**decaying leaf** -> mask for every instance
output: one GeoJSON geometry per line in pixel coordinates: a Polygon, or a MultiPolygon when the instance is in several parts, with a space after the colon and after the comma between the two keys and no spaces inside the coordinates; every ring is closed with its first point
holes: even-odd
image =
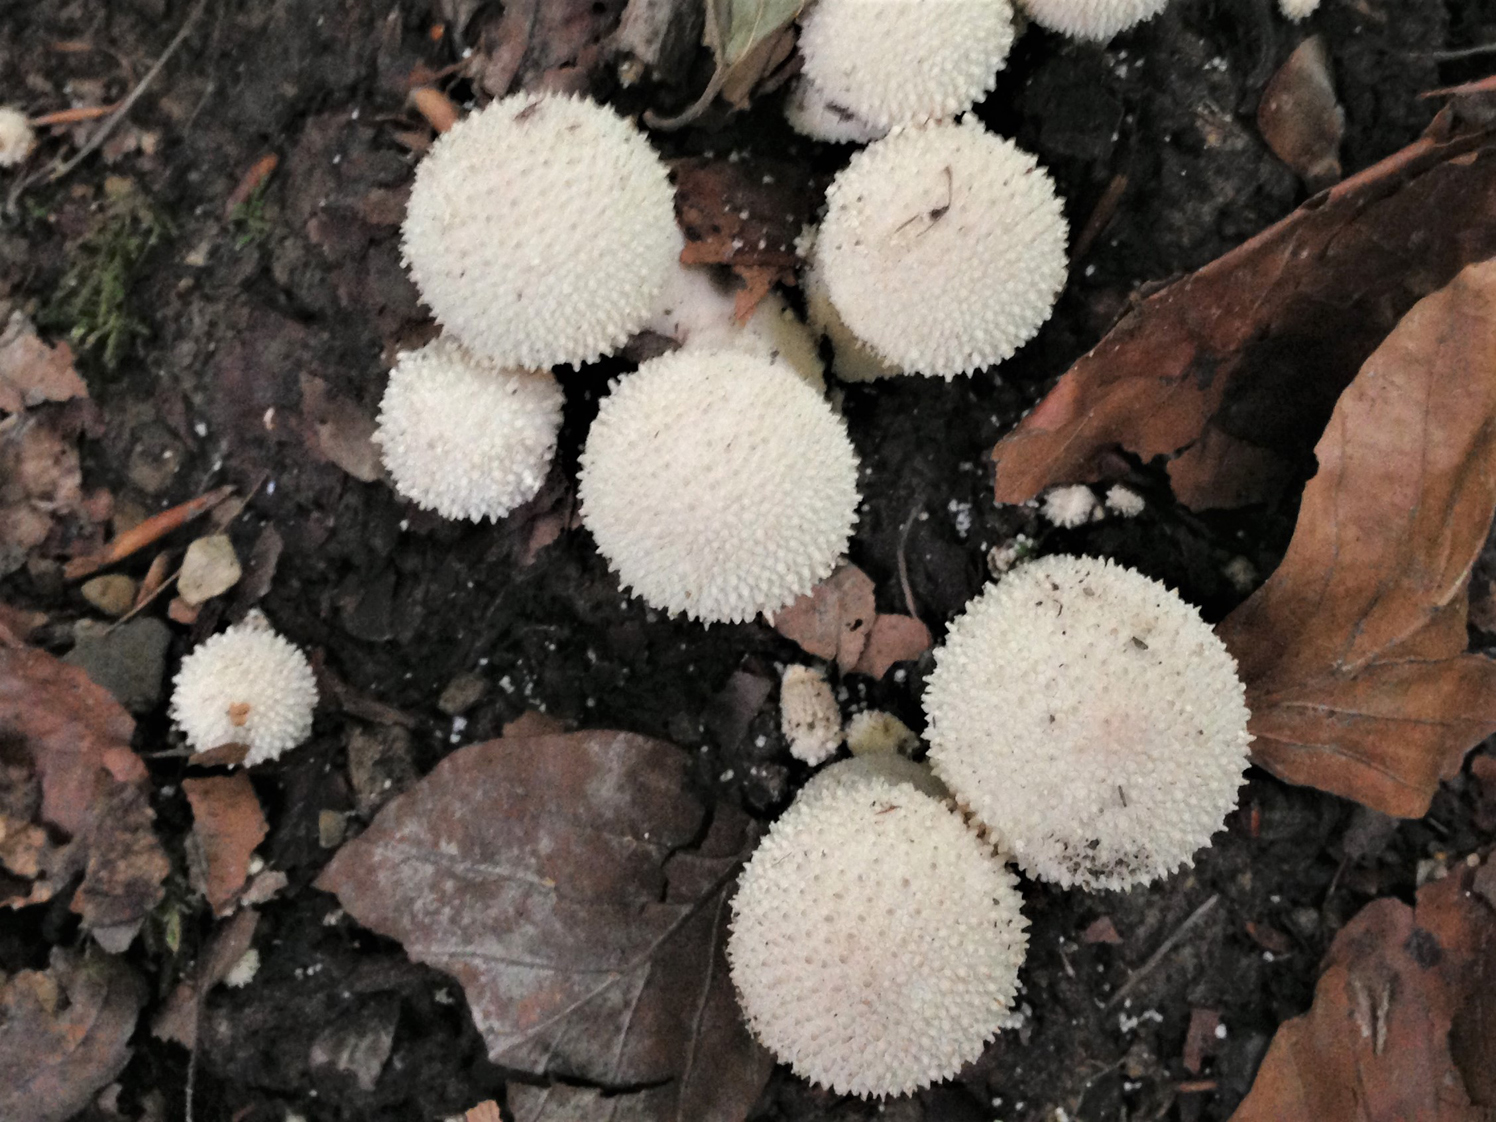
{"type": "Polygon", "coordinates": [[[364,834],[342,848],[318,880],[359,923],[400,941],[411,956],[459,979],[494,1062],[531,1074],[560,1076],[616,1089],[650,1086],[651,1118],[698,1122],[740,1122],[766,1080],[771,1063],[747,1034],[728,979],[724,954],[728,887],[754,836],[749,819],[726,805],[709,814],[687,787],[689,756],[670,745],[625,733],[591,732],[490,741],[461,749],[446,758],[419,784],[387,805],[364,834]]]}
{"type": "Polygon", "coordinates": [[[1496,729],[1496,661],[1466,653],[1467,583],[1496,511],[1496,261],[1469,266],[1449,285],[1418,303],[1370,358],[1341,398],[1315,451],[1320,467],[1306,487],[1293,537],[1280,567],[1217,630],[1237,660],[1248,691],[1254,760],[1283,778],[1339,794],[1394,816],[1424,815],[1439,781],[1456,773],[1466,752],[1496,729]]]}
{"type": "Polygon", "coordinates": [[[857,663],[867,641],[876,614],[873,582],[859,567],[844,563],[812,590],[775,614],[772,625],[782,635],[795,642],[808,653],[823,659],[836,661],[843,672],[850,672],[857,663]]]}
{"type": "Polygon", "coordinates": [[[152,1034],[159,1039],[176,1041],[189,1049],[195,1048],[201,1005],[207,993],[227,976],[251,947],[260,916],[253,908],[243,908],[217,928],[188,975],[181,980],[155,1015],[151,1028],[152,1034]]]}
{"type": "Polygon", "coordinates": [[[144,997],[144,987],[131,968],[111,956],[84,956],[54,947],[47,971],[23,970],[10,977],[0,989],[0,1117],[19,1122],[64,1122],[86,1106],[96,1092],[117,1076],[130,1058],[129,1040],[144,997]]]}
{"type": "Polygon", "coordinates": [[[996,498],[1003,503],[1025,502],[1051,485],[1097,480],[1105,475],[1105,461],[1118,446],[1146,461],[1165,455],[1176,495],[1193,509],[1246,504],[1268,497],[1283,477],[1282,462],[1303,463],[1342,389],[1399,318],[1419,299],[1449,281],[1466,264],[1496,254],[1496,130],[1450,135],[1447,112],[1413,145],[1311,199],[1291,215],[1223,257],[1146,299],[1067,372],[1047,398],[994,449],[996,498]]]}
{"type": "MultiPolygon", "coordinates": [[[[15,413],[43,402],[62,402],[77,397],[88,397],[87,388],[74,367],[72,351],[65,342],[52,347],[42,342],[24,313],[17,310],[10,312],[0,329],[0,411],[15,413]]],[[[0,300],[0,314],[7,306],[0,300]]]]}
{"type": "Polygon", "coordinates": [[[1329,57],[1321,36],[1311,36],[1297,47],[1264,88],[1257,114],[1258,129],[1274,154],[1296,172],[1312,191],[1325,187],[1341,178],[1339,151],[1344,129],[1344,114],[1338,102],[1331,77],[1329,57]]]}
{"type": "Polygon", "coordinates": [[[12,414],[0,420],[0,577],[22,567],[29,552],[46,541],[57,518],[79,512],[83,506],[80,463],[76,445],[55,413],[36,411],[12,414]]]}
{"type": "Polygon", "coordinates": [[[917,659],[933,645],[933,637],[924,623],[916,617],[898,614],[879,614],[874,620],[859,658],[852,669],[854,673],[866,674],[880,680],[897,662],[917,659]]]}
{"type": "Polygon", "coordinates": [[[308,429],[306,435],[309,447],[314,454],[333,463],[355,478],[365,482],[377,481],[382,476],[382,462],[379,450],[372,439],[377,427],[374,419],[355,403],[330,389],[322,379],[304,373],[301,377],[303,415],[308,429]]]}
{"type": "Polygon", "coordinates": [[[1491,1112],[1475,1091],[1495,1057],[1491,1040],[1471,1039],[1470,1008],[1491,998],[1478,983],[1496,945],[1496,911],[1471,890],[1478,871],[1463,862],[1446,878],[1420,888],[1414,909],[1391,897],[1373,901],[1335,936],[1309,1012],[1280,1026],[1249,1094],[1232,1117],[1234,1122],[1276,1122],[1283,1119],[1312,1119],[1316,1122],[1372,1122],[1416,1118],[1430,1122],[1488,1122],[1491,1112]],[[1453,1053],[1476,1058],[1486,1066],[1468,1081],[1453,1053]]]}
{"type": "Polygon", "coordinates": [[[712,79],[696,102],[675,117],[666,119],[646,113],[646,120],[653,128],[672,129],[690,123],[707,110],[720,94],[739,110],[746,106],[754,89],[788,58],[793,48],[793,32],[791,25],[808,0],[705,0],[704,42],[712,51],[716,66],[712,79]]]}
{"type": "Polygon", "coordinates": [[[252,853],[268,834],[268,826],[249,776],[242,771],[231,775],[183,779],[182,787],[192,808],[194,849],[194,876],[216,915],[225,915],[232,910],[238,895],[247,880],[252,853]]]}
{"type": "Polygon", "coordinates": [[[520,89],[584,92],[604,57],[603,44],[618,26],[624,0],[511,0],[502,6],[502,14],[480,37],[481,66],[478,71],[484,88],[495,97],[504,96],[517,82],[520,89]]]}

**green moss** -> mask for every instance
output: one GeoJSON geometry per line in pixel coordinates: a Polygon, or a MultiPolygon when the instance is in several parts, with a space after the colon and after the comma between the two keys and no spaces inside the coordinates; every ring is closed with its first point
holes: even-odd
{"type": "Polygon", "coordinates": [[[236,250],[242,250],[264,239],[271,229],[271,223],[266,213],[266,195],[267,181],[262,181],[244,201],[236,205],[229,215],[228,222],[236,250]]]}

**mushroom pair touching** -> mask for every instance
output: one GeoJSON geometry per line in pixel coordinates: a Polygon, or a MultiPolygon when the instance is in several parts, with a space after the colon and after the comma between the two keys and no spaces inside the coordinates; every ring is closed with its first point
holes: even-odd
{"type": "Polygon", "coordinates": [[[949,1077],[977,1057],[1010,1016],[1026,944],[1016,880],[1006,869],[1010,859],[1036,879],[1088,889],[1127,889],[1172,873],[1208,843],[1234,805],[1247,761],[1248,713],[1233,659],[1196,611],[1159,583],[1105,560],[1055,555],[1021,566],[979,595],[952,625],[924,693],[930,771],[897,756],[861,756],[829,766],[810,781],[753,854],[734,898],[728,956],[745,1015],[760,1040],[801,1075],[844,1094],[898,1095],[949,1077]]]}

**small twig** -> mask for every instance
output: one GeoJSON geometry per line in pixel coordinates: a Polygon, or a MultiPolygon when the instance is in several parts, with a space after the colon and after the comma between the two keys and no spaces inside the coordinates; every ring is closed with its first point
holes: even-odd
{"type": "Polygon", "coordinates": [[[181,575],[180,567],[148,594],[140,599],[130,610],[113,622],[105,632],[106,635],[133,618],[157,599],[167,589],[173,586],[181,575]]]}
{"type": "Polygon", "coordinates": [[[1104,1005],[1103,1010],[1110,1010],[1144,978],[1159,965],[1164,958],[1183,938],[1192,929],[1212,910],[1219,900],[1219,893],[1210,897],[1189,916],[1158,948],[1137,971],[1133,972],[1104,1005]]]}
{"type": "Polygon", "coordinates": [[[1481,56],[1481,55],[1496,53],[1496,43],[1485,43],[1466,48],[1418,52],[1408,52],[1407,57],[1426,59],[1437,61],[1452,61],[1481,56]]]}
{"type": "Polygon", "coordinates": [[[226,485],[148,518],[135,527],[117,536],[100,552],[71,560],[64,567],[64,575],[67,580],[79,579],[126,558],[177,529],[216,506],[233,493],[234,487],[226,485]]]}
{"type": "Polygon", "coordinates": [[[917,610],[910,580],[906,553],[907,541],[913,525],[922,509],[923,499],[921,498],[915,505],[900,530],[897,554],[897,565],[900,582],[908,614],[916,620],[921,620],[917,610]]]}
{"type": "Polygon", "coordinates": [[[29,120],[29,124],[34,128],[39,128],[78,123],[97,119],[115,111],[119,103],[108,105],[77,107],[40,115],[29,120]]]}

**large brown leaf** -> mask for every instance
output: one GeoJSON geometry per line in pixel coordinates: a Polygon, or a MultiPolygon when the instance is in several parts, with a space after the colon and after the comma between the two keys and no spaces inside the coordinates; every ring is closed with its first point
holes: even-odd
{"type": "Polygon", "coordinates": [[[1470,1008],[1491,999],[1483,990],[1482,969],[1496,947],[1496,912],[1471,889],[1478,872],[1462,862],[1448,877],[1420,888],[1414,909],[1391,897],[1373,901],[1338,934],[1328,954],[1311,1011],[1280,1026],[1246,1099],[1232,1117],[1233,1122],[1278,1122],[1289,1119],[1319,1122],[1489,1122],[1491,1103],[1482,1099],[1481,1083],[1495,1059],[1491,1041],[1472,1038],[1470,1008]],[[1473,1058],[1473,1066],[1460,1063],[1460,1056],[1473,1058]]]}
{"type": "MultiPolygon", "coordinates": [[[[726,974],[727,889],[754,836],[748,819],[728,806],[711,815],[687,787],[688,755],[668,744],[625,733],[590,732],[491,741],[461,749],[442,761],[427,778],[386,806],[364,834],[341,849],[318,880],[359,923],[400,941],[411,956],[459,979],[494,1062],[534,1074],[562,1076],[614,1089],[652,1085],[649,1118],[685,1122],[741,1122],[767,1077],[770,1061],[748,1036],[726,974]]],[[[599,1118],[617,1103],[600,1098],[599,1118]]]]}
{"type": "Polygon", "coordinates": [[[1349,797],[1388,814],[1416,817],[1425,813],[1439,781],[1457,771],[1467,750],[1496,730],[1496,661],[1465,653],[1469,576],[1496,510],[1496,266],[1496,260],[1468,267],[1450,285],[1419,302],[1371,357],[1341,398],[1315,451],[1321,468],[1306,486],[1295,531],[1282,563],[1264,585],[1221,624],[1219,633],[1237,659],[1248,692],[1254,759],[1281,777],[1349,797]]]}
{"type": "Polygon", "coordinates": [[[1022,503],[1053,484],[1096,480],[1105,474],[1104,462],[1118,446],[1146,460],[1173,455],[1169,470],[1177,497],[1194,509],[1240,505],[1268,497],[1286,474],[1283,460],[1296,461],[1318,435],[1339,393],[1396,321],[1419,299],[1448,282],[1466,264],[1496,254],[1496,130],[1450,136],[1442,116],[1428,135],[1386,160],[1310,199],[1291,215],[1224,256],[1146,299],[1070,369],[1037,408],[994,449],[996,499],[1022,503]]]}

